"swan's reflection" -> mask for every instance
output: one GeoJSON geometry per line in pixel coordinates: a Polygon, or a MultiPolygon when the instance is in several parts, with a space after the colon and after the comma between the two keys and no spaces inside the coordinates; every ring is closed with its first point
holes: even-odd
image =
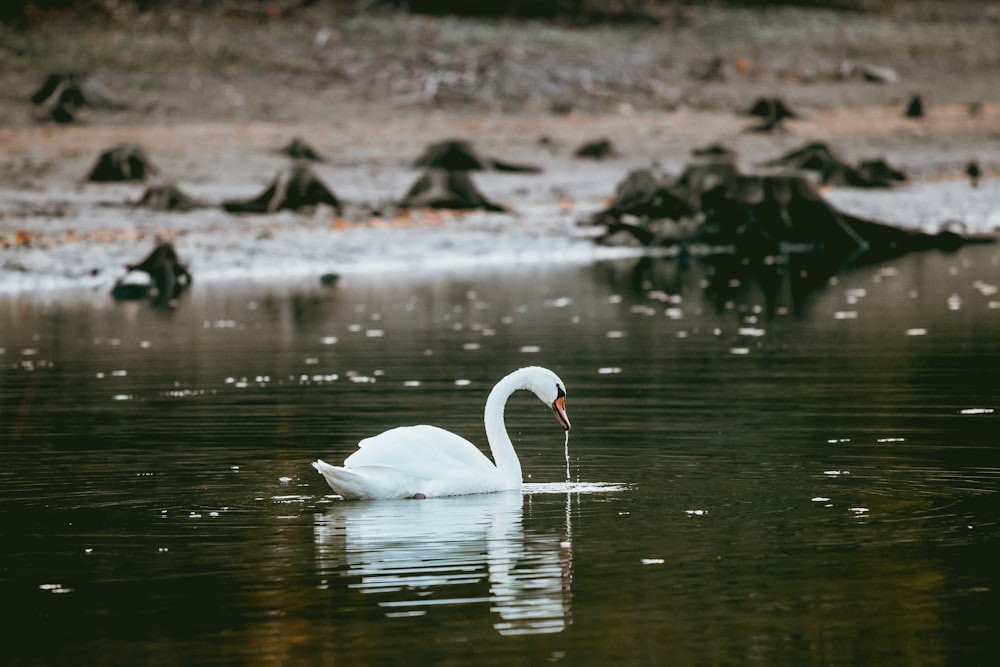
{"type": "Polygon", "coordinates": [[[433,606],[488,603],[491,611],[500,617],[492,624],[502,635],[559,632],[570,623],[571,545],[567,525],[554,534],[525,532],[522,525],[522,495],[515,492],[411,501],[378,501],[340,503],[316,517],[315,530],[318,572],[328,587],[333,576],[342,576],[350,581],[349,588],[377,596],[387,616],[423,615],[433,606]]]}

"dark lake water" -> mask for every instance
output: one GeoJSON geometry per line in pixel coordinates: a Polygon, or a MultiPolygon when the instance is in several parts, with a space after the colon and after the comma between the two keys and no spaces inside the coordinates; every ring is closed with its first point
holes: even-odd
{"type": "Polygon", "coordinates": [[[109,301],[103,292],[0,297],[0,590],[4,664],[374,664],[990,665],[1000,652],[1000,249],[984,245],[949,255],[926,253],[842,273],[831,281],[809,281],[796,266],[775,271],[665,260],[427,275],[347,276],[339,287],[199,284],[172,310],[109,301]],[[506,419],[528,483],[523,493],[419,501],[343,502],[308,464],[317,457],[340,463],[363,437],[397,425],[432,422],[484,444],[481,409],[494,381],[528,363],[550,366],[568,385],[570,481],[561,430],[549,411],[525,392],[511,398],[506,419]]]}

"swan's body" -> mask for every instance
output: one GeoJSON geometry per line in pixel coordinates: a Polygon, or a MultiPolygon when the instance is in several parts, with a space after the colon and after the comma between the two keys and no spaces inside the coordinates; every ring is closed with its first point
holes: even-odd
{"type": "Polygon", "coordinates": [[[520,464],[504,425],[503,414],[507,398],[519,389],[529,389],[552,409],[561,425],[568,430],[570,425],[565,409],[565,384],[552,372],[542,367],[526,367],[509,374],[497,383],[487,398],[484,421],[493,462],[471,442],[453,433],[434,426],[423,425],[395,428],[361,441],[358,450],[346,459],[343,466],[334,466],[317,459],[312,465],[321,473],[332,488],[345,499],[415,498],[520,490],[522,481],[520,464]]]}

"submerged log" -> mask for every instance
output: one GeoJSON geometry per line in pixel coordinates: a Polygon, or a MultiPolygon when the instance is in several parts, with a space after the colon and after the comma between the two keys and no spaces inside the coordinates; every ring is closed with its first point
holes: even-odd
{"type": "Polygon", "coordinates": [[[414,162],[414,166],[439,169],[458,172],[486,170],[527,173],[541,173],[541,168],[535,166],[510,163],[482,156],[469,142],[462,140],[450,139],[430,145],[425,150],[414,162]]]}
{"type": "Polygon", "coordinates": [[[504,207],[489,200],[480,192],[467,172],[431,168],[426,170],[411,187],[398,205],[404,208],[432,208],[462,210],[480,209],[488,211],[506,211],[504,207]]]}
{"type": "Polygon", "coordinates": [[[331,190],[318,178],[311,168],[304,164],[296,164],[279,171],[274,180],[261,194],[253,198],[242,200],[231,200],[223,203],[223,208],[227,211],[237,213],[273,213],[283,209],[297,211],[303,208],[326,204],[340,212],[341,203],[331,190]]]}
{"type": "Polygon", "coordinates": [[[159,172],[158,168],[151,162],[141,147],[133,144],[121,144],[105,151],[101,154],[87,177],[89,182],[117,182],[142,180],[159,172]]]}

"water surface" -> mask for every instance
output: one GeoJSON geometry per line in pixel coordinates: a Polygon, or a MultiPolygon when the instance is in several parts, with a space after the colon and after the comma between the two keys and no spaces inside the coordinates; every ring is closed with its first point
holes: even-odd
{"type": "Polygon", "coordinates": [[[104,293],[82,292],[5,297],[0,302],[0,594],[6,604],[5,657],[14,664],[468,664],[709,664],[975,664],[997,655],[1000,434],[1000,256],[994,247],[973,247],[951,255],[926,253],[814,280],[798,266],[763,267],[669,260],[424,275],[352,276],[337,287],[197,284],[174,310],[108,300],[104,293]],[[567,481],[562,432],[549,411],[526,392],[510,399],[506,421],[525,470],[526,493],[394,502],[342,502],[308,464],[317,457],[340,462],[361,438],[403,423],[434,423],[482,443],[482,407],[492,383],[515,367],[538,363],[556,370],[568,385],[570,477],[567,481]]]}

